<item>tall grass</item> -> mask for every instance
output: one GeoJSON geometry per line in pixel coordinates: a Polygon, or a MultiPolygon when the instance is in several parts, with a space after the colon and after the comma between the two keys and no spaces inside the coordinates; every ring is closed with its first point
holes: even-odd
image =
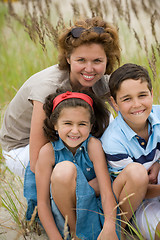
{"type": "MultiPolygon", "coordinates": [[[[160,44],[159,40],[160,32],[160,0],[138,0],[88,0],[84,1],[72,0],[63,1],[53,0],[46,0],[42,1],[36,0],[22,0],[14,3],[0,2],[0,87],[0,114],[2,119],[5,107],[14,96],[23,83],[28,78],[33,74],[47,67],[57,63],[57,40],[58,34],[62,31],[63,27],[69,25],[76,18],[82,16],[87,16],[89,17],[99,15],[108,21],[115,24],[119,30],[120,39],[122,51],[122,59],[121,64],[129,62],[136,63],[145,66],[148,70],[152,79],[154,94],[154,104],[160,104],[160,44]]],[[[4,164],[4,159],[0,156],[1,199],[1,209],[6,210],[17,228],[22,230],[20,233],[25,240],[31,228],[26,225],[24,218],[26,205],[25,200],[17,195],[17,185],[18,189],[22,189],[23,183],[12,174],[6,168],[4,164]]],[[[130,229],[136,234],[138,239],[143,239],[141,235],[129,226],[130,229]]],[[[0,226],[4,225],[0,221],[0,226]]]]}

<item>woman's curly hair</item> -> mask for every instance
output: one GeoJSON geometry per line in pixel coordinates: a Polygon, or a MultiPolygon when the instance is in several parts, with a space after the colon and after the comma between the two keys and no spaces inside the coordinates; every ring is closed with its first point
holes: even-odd
{"type": "Polygon", "coordinates": [[[59,103],[56,107],[52,113],[53,105],[53,99],[60,94],[64,93],[68,90],[61,89],[57,89],[56,93],[48,95],[45,100],[45,102],[43,106],[43,108],[46,114],[46,117],[44,121],[44,125],[43,127],[45,134],[50,141],[54,141],[59,139],[59,137],[57,133],[54,128],[55,124],[56,124],[62,110],[63,109],[69,107],[74,107],[81,106],[89,110],[91,118],[90,119],[92,125],[91,134],[96,137],[100,137],[103,133],[109,123],[109,112],[107,106],[104,101],[98,98],[94,93],[90,93],[86,91],[77,91],[75,92],[80,92],[86,94],[92,98],[93,100],[93,110],[91,107],[88,103],[81,99],[73,98],[67,99],[59,103]]]}
{"type": "Polygon", "coordinates": [[[95,17],[91,18],[88,18],[84,20],[79,20],[75,22],[74,26],[64,30],[62,34],[59,38],[59,68],[62,70],[69,70],[70,66],[67,61],[67,58],[69,58],[73,50],[78,47],[84,44],[90,44],[95,43],[100,44],[103,46],[107,59],[107,63],[106,70],[105,74],[111,74],[116,67],[120,65],[120,48],[118,32],[115,26],[112,25],[106,22],[100,17],[95,17]],[[81,27],[85,29],[86,29],[78,38],[74,38],[70,33],[72,29],[77,27],[81,27]],[[99,34],[91,29],[94,27],[100,27],[104,29],[104,32],[99,34]]]}

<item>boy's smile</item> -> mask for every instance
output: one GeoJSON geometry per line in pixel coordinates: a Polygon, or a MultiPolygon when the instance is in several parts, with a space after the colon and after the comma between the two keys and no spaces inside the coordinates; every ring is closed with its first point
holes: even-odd
{"type": "Polygon", "coordinates": [[[137,133],[141,130],[146,126],[146,122],[151,111],[152,107],[153,100],[153,96],[149,89],[146,81],[142,82],[141,83],[141,79],[138,80],[128,79],[122,82],[119,90],[117,91],[116,96],[116,102],[112,99],[114,105],[117,111],[120,111],[125,121],[132,129],[134,131],[137,133]]]}

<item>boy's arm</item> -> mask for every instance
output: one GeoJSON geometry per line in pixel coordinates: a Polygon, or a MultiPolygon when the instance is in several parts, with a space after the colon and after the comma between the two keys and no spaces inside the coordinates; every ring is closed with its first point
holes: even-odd
{"type": "MultiPolygon", "coordinates": [[[[117,128],[113,128],[109,126],[105,131],[100,140],[101,140],[102,144],[102,147],[105,153],[109,167],[109,172],[116,176],[115,177],[129,164],[133,162],[133,160],[129,154],[126,145],[126,139],[124,139],[123,133],[118,131],[117,128]]],[[[111,122],[111,126],[114,125],[115,125],[116,121],[114,119],[113,124],[111,122]]]]}
{"type": "Polygon", "coordinates": [[[51,143],[46,143],[48,144],[44,145],[40,151],[38,160],[37,161],[35,174],[36,178],[37,193],[38,213],[40,220],[50,240],[62,240],[62,238],[57,228],[52,214],[50,202],[50,180],[53,169],[54,163],[54,151],[52,146],[51,143]]]}
{"type": "Polygon", "coordinates": [[[148,184],[148,187],[147,192],[145,198],[149,199],[152,198],[160,196],[160,185],[158,184],[148,184]]]}
{"type": "Polygon", "coordinates": [[[116,234],[116,227],[115,229],[116,223],[116,203],[112,190],[111,186],[111,182],[107,166],[105,155],[103,151],[101,143],[98,139],[92,138],[91,137],[88,146],[88,153],[90,158],[93,163],[100,190],[101,197],[103,210],[105,218],[105,220],[102,231],[101,232],[98,239],[101,237],[101,239],[118,239],[117,235],[116,234]]]}

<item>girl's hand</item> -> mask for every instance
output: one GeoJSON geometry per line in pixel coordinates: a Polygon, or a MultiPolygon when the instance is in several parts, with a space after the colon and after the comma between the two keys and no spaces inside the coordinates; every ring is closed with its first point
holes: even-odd
{"type": "Polygon", "coordinates": [[[107,231],[106,232],[103,228],[97,239],[98,240],[118,240],[118,238],[115,230],[111,231],[111,229],[110,229],[107,231]]]}

